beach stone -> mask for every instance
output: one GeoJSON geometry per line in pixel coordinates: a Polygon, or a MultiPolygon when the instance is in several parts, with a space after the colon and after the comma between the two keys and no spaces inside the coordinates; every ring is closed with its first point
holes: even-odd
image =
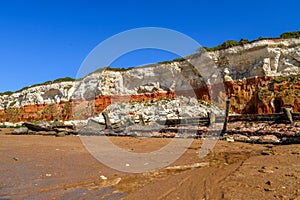
{"type": "Polygon", "coordinates": [[[266,135],[261,137],[261,141],[265,143],[278,143],[281,141],[274,135],[266,135]]]}
{"type": "Polygon", "coordinates": [[[28,134],[28,128],[26,127],[22,127],[17,129],[14,129],[13,133],[12,131],[11,134],[16,135],[28,134]]]}
{"type": "Polygon", "coordinates": [[[29,130],[28,133],[28,135],[36,135],[36,131],[29,130]]]}
{"type": "Polygon", "coordinates": [[[56,137],[65,137],[67,134],[67,132],[58,132],[56,135],[56,137]]]}
{"type": "Polygon", "coordinates": [[[35,133],[38,135],[56,135],[56,132],[54,131],[39,131],[35,133]]]}
{"type": "Polygon", "coordinates": [[[260,141],[260,137],[258,136],[250,136],[250,140],[254,142],[256,142],[260,141]]]}
{"type": "Polygon", "coordinates": [[[238,134],[234,134],[233,137],[234,140],[237,141],[250,141],[249,137],[248,137],[244,135],[238,134]]]}

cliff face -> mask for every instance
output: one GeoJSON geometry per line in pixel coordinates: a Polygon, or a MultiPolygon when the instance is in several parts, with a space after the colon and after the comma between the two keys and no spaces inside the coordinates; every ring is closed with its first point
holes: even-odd
{"type": "Polygon", "coordinates": [[[284,77],[266,77],[254,78],[232,82],[225,82],[226,92],[227,96],[231,99],[231,110],[237,113],[254,113],[258,114],[267,113],[277,113],[282,112],[281,108],[283,107],[292,108],[294,112],[300,112],[300,75],[291,75],[284,77]]]}
{"type": "Polygon", "coordinates": [[[91,74],[79,81],[73,82],[64,82],[33,87],[13,94],[0,96],[0,121],[24,121],[60,119],[67,120],[74,118],[82,119],[99,114],[103,110],[112,103],[126,101],[142,101],[154,99],[170,98],[181,95],[193,97],[207,101],[213,99],[222,103],[226,97],[230,97],[232,102],[232,110],[238,113],[266,113],[279,112],[281,106],[293,107],[295,111],[299,111],[299,77],[290,75],[300,74],[300,38],[296,39],[285,39],[263,40],[218,51],[206,52],[191,56],[184,61],[176,61],[163,64],[157,64],[136,68],[126,71],[100,71],[91,74]],[[226,74],[226,81],[223,86],[224,70],[226,74]],[[210,93],[208,88],[214,88],[210,93]]]}
{"type": "Polygon", "coordinates": [[[209,53],[211,57],[218,66],[220,68],[229,68],[230,73],[233,79],[240,79],[252,77],[256,76],[260,77],[265,76],[277,76],[295,74],[299,74],[300,60],[300,41],[299,37],[294,39],[274,39],[262,40],[243,45],[230,48],[223,50],[211,52],[209,53]]]}

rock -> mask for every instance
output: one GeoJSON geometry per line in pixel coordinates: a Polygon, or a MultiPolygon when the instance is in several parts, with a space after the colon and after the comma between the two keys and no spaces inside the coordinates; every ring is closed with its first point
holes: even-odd
{"type": "Polygon", "coordinates": [[[250,141],[249,137],[248,137],[244,135],[238,134],[234,134],[233,137],[234,140],[237,141],[250,141]]]}
{"type": "Polygon", "coordinates": [[[266,183],[267,185],[271,185],[273,183],[271,181],[267,181],[266,183]]]}
{"type": "Polygon", "coordinates": [[[39,131],[35,133],[37,134],[36,135],[52,136],[56,136],[57,133],[54,131],[39,131]]]}
{"type": "Polygon", "coordinates": [[[13,157],[14,160],[17,161],[20,159],[17,157],[13,157]]]}
{"type": "Polygon", "coordinates": [[[28,135],[36,135],[37,132],[35,131],[29,130],[28,133],[28,135]]]}
{"type": "Polygon", "coordinates": [[[275,189],[268,188],[264,188],[264,191],[268,191],[266,192],[271,191],[275,191],[275,189]]]}
{"type": "Polygon", "coordinates": [[[98,122],[93,119],[89,119],[87,124],[86,128],[92,129],[100,131],[105,129],[106,127],[106,125],[98,122]]]}
{"type": "Polygon", "coordinates": [[[67,134],[67,132],[58,132],[57,134],[56,132],[56,137],[65,137],[67,134]]]}
{"type": "Polygon", "coordinates": [[[258,170],[258,172],[265,173],[274,173],[273,168],[264,166],[262,168],[258,170]]]}
{"type": "Polygon", "coordinates": [[[49,125],[46,123],[39,124],[35,124],[27,122],[23,123],[23,126],[27,127],[29,130],[36,131],[51,131],[51,129],[50,125],[49,125]]]}
{"type": "Polygon", "coordinates": [[[28,128],[26,127],[23,127],[15,129],[14,130],[13,132],[10,133],[14,135],[19,135],[28,134],[28,128]]]}
{"type": "Polygon", "coordinates": [[[250,140],[254,142],[259,142],[260,141],[260,137],[258,136],[250,136],[250,140]]]}
{"type": "Polygon", "coordinates": [[[157,91],[162,91],[164,90],[160,88],[159,82],[155,83],[149,83],[139,86],[138,91],[137,89],[137,93],[151,93],[157,91]]]}
{"type": "Polygon", "coordinates": [[[231,136],[227,136],[226,139],[227,142],[234,142],[234,138],[231,136]]]}
{"type": "Polygon", "coordinates": [[[261,153],[261,155],[273,155],[275,154],[270,151],[263,150],[261,153]]]}
{"type": "Polygon", "coordinates": [[[280,140],[274,135],[266,135],[261,137],[261,141],[264,143],[280,143],[280,140]]]}

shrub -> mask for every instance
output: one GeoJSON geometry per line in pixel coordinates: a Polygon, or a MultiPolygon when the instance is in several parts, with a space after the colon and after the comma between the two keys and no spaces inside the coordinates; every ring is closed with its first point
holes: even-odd
{"type": "Polygon", "coordinates": [[[126,71],[131,69],[133,68],[115,68],[107,67],[106,70],[111,71],[120,71],[118,72],[126,71]]]}
{"type": "MultiPolygon", "coordinates": [[[[210,48],[206,47],[203,48],[208,51],[213,51],[225,49],[235,46],[241,45],[241,43],[236,41],[237,40],[228,40],[226,41],[220,45],[210,48]]],[[[245,38],[243,41],[246,40],[245,38]]]]}
{"type": "Polygon", "coordinates": [[[72,82],[76,80],[70,77],[66,77],[64,78],[59,78],[53,81],[53,83],[67,82],[70,81],[72,82]]]}
{"type": "Polygon", "coordinates": [[[13,92],[11,91],[5,91],[7,92],[0,93],[0,97],[2,95],[8,95],[9,96],[13,94],[13,92]]]}
{"type": "Polygon", "coordinates": [[[244,44],[249,43],[249,40],[244,38],[241,38],[239,42],[239,44],[244,44]]]}
{"type": "Polygon", "coordinates": [[[263,36],[259,36],[258,39],[259,40],[261,40],[265,38],[263,36]]]}
{"type": "Polygon", "coordinates": [[[300,36],[300,31],[296,31],[294,32],[286,32],[280,35],[280,38],[286,39],[289,38],[299,38],[300,36]]]}
{"type": "Polygon", "coordinates": [[[176,58],[172,60],[175,62],[181,62],[186,60],[187,59],[180,57],[182,58],[176,58]]]}
{"type": "Polygon", "coordinates": [[[10,103],[9,106],[10,107],[14,106],[16,103],[16,101],[14,101],[10,103]]]}
{"type": "Polygon", "coordinates": [[[221,47],[225,49],[226,48],[228,48],[240,45],[240,43],[234,40],[228,40],[224,42],[221,46],[221,47]]]}
{"type": "Polygon", "coordinates": [[[158,62],[158,64],[168,64],[172,63],[172,61],[166,60],[167,61],[158,62]]]}

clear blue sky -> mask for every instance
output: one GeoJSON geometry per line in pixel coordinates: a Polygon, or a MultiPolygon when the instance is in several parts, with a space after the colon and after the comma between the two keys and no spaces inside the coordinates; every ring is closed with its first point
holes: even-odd
{"type": "MultiPolygon", "coordinates": [[[[130,29],[141,27],[162,27],[176,30],[190,36],[204,46],[215,46],[229,39],[239,40],[241,38],[255,39],[260,36],[269,37],[277,37],[283,32],[300,30],[300,0],[294,0],[278,1],[274,0],[230,1],[214,1],[186,0],[158,1],[154,0],[148,1],[123,1],[66,0],[0,0],[0,65],[1,69],[0,92],[9,90],[14,91],[26,86],[68,76],[75,77],[80,65],[91,50],[102,41],[120,32],[130,29]]],[[[173,59],[176,55],[155,51],[140,51],[122,57],[113,64],[116,66],[125,67],[173,59]]]]}

